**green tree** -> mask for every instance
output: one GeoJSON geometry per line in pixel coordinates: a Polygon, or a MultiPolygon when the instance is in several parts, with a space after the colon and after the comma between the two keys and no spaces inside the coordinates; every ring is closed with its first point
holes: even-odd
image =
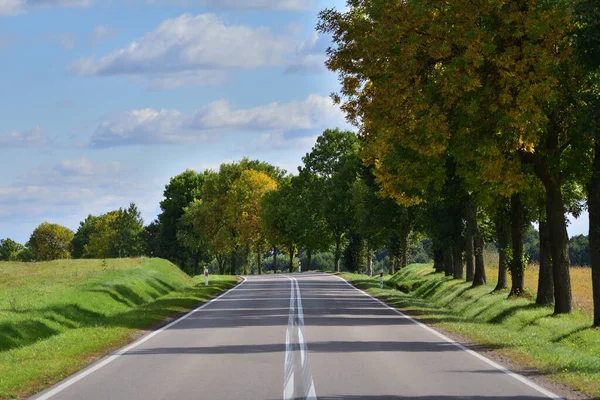
{"type": "Polygon", "coordinates": [[[572,264],[580,266],[589,266],[591,263],[590,250],[588,237],[584,235],[577,235],[570,238],[569,245],[569,256],[572,264]]]}
{"type": "Polygon", "coordinates": [[[584,127],[583,131],[589,139],[591,151],[590,173],[585,182],[587,190],[587,201],[589,213],[589,237],[594,309],[594,326],[600,326],[600,88],[600,6],[598,0],[581,0],[575,2],[574,21],[575,25],[574,34],[575,53],[580,64],[585,69],[587,78],[581,91],[583,98],[581,105],[581,112],[584,127]]]}
{"type": "Polygon", "coordinates": [[[165,187],[163,194],[164,198],[160,203],[161,212],[158,216],[158,220],[160,249],[159,253],[161,257],[168,259],[181,267],[186,263],[190,255],[187,248],[178,240],[177,234],[180,227],[179,222],[184,213],[184,208],[188,206],[193,200],[199,198],[204,180],[204,174],[190,170],[186,171],[170,179],[169,183],[165,187]]]}
{"type": "Polygon", "coordinates": [[[110,258],[133,257],[142,255],[145,249],[144,240],[144,229],[143,220],[137,207],[134,203],[130,203],[129,207],[111,211],[96,218],[87,244],[86,257],[95,258],[110,258]]]}
{"type": "Polygon", "coordinates": [[[24,246],[16,242],[9,238],[0,240],[0,261],[17,261],[20,253],[24,250],[24,246]]]}
{"type": "Polygon", "coordinates": [[[275,254],[279,248],[285,250],[289,257],[288,269],[291,273],[293,269],[293,260],[297,250],[300,235],[296,229],[297,225],[294,222],[294,218],[297,200],[294,193],[291,182],[289,177],[280,181],[278,189],[265,193],[262,200],[260,215],[263,226],[263,231],[266,239],[275,254]]]}
{"type": "MultiPolygon", "coordinates": [[[[257,257],[258,274],[262,274],[262,267],[261,263],[266,241],[261,220],[261,215],[260,211],[262,206],[261,200],[265,193],[272,191],[277,189],[277,182],[271,177],[263,172],[250,169],[243,171],[237,180],[233,182],[228,195],[229,200],[227,214],[230,223],[239,234],[240,244],[245,247],[247,255],[253,249],[257,257]]],[[[244,266],[247,270],[248,265],[244,266]]]]}
{"type": "Polygon", "coordinates": [[[423,174],[414,175],[414,162],[402,164],[400,154],[415,155],[416,160],[425,159],[429,163],[450,151],[461,166],[472,160],[479,170],[467,169],[484,181],[502,177],[501,194],[509,196],[522,189],[524,173],[532,172],[544,187],[547,201],[546,213],[551,241],[557,313],[568,313],[572,310],[565,218],[565,195],[562,185],[577,174],[582,154],[586,154],[585,140],[572,129],[574,121],[571,111],[580,88],[581,73],[573,61],[571,42],[567,36],[571,29],[569,2],[537,2],[524,5],[514,1],[428,3],[420,1],[390,2],[365,0],[351,2],[348,11],[325,10],[321,15],[320,30],[332,34],[338,48],[329,50],[328,67],[339,73],[345,100],[342,106],[351,121],[361,122],[361,133],[367,140],[365,158],[376,166],[379,180],[385,189],[400,198],[411,199],[408,182],[419,188],[436,181],[423,174]]]}
{"type": "Polygon", "coordinates": [[[359,143],[355,133],[348,131],[334,130],[328,129],[318,137],[316,143],[310,153],[303,157],[304,167],[300,167],[300,173],[312,173],[318,178],[320,206],[318,210],[322,213],[329,229],[333,234],[335,245],[335,264],[336,272],[340,270],[340,258],[342,254],[342,244],[345,234],[348,230],[353,216],[351,187],[357,178],[360,162],[358,155],[359,143]]]}
{"type": "Polygon", "coordinates": [[[74,234],[71,230],[61,225],[44,222],[37,227],[32,233],[28,243],[36,260],[41,261],[46,261],[60,259],[67,259],[71,257],[70,253],[74,234]]]}
{"type": "Polygon", "coordinates": [[[89,214],[86,219],[80,223],[79,229],[75,232],[73,240],[73,247],[71,252],[72,258],[78,259],[81,258],[89,258],[89,255],[87,251],[87,246],[89,242],[91,234],[94,232],[94,228],[98,218],[89,214]]]}

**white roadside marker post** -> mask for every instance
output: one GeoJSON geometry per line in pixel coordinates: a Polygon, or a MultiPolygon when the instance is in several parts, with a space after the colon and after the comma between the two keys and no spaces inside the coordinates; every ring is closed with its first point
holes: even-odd
{"type": "Polygon", "coordinates": [[[209,280],[209,276],[207,267],[205,266],[204,270],[205,280],[205,285],[208,286],[209,280]]]}
{"type": "Polygon", "coordinates": [[[298,271],[299,273],[302,272],[301,261],[299,261],[298,264],[298,271]]]}
{"type": "Polygon", "coordinates": [[[379,276],[380,278],[380,287],[382,290],[383,286],[383,271],[381,271],[379,276]]]}

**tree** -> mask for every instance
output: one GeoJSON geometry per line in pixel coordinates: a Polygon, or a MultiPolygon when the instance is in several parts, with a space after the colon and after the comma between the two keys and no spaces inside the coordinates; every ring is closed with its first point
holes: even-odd
{"type": "Polygon", "coordinates": [[[311,270],[313,254],[321,250],[327,250],[333,242],[333,238],[327,227],[327,223],[324,214],[320,209],[321,205],[320,181],[316,175],[305,170],[304,172],[291,178],[291,183],[294,202],[293,214],[290,217],[294,226],[294,231],[297,236],[298,247],[304,249],[307,259],[304,267],[307,271],[311,270]]]}
{"type": "Polygon", "coordinates": [[[293,269],[293,259],[298,247],[299,236],[294,223],[294,216],[296,204],[296,200],[291,183],[291,178],[289,177],[280,181],[278,190],[266,192],[262,198],[262,201],[260,213],[264,234],[267,241],[273,249],[275,255],[278,248],[284,249],[289,255],[289,260],[288,268],[291,273],[293,269]]]}
{"type": "Polygon", "coordinates": [[[594,326],[600,326],[600,115],[600,8],[597,0],[580,0],[575,3],[574,21],[575,25],[574,34],[575,53],[580,64],[585,69],[587,79],[582,89],[583,99],[581,106],[583,125],[583,131],[588,138],[591,151],[589,167],[590,171],[585,181],[587,192],[587,200],[589,215],[589,238],[594,310],[594,326]]]}
{"type": "Polygon", "coordinates": [[[80,225],[77,231],[74,235],[72,253],[71,251],[72,258],[78,259],[79,258],[89,258],[87,247],[90,239],[91,234],[94,232],[94,228],[98,218],[89,214],[84,221],[80,222],[80,225]]]}
{"type": "Polygon", "coordinates": [[[17,261],[20,253],[24,250],[24,246],[16,242],[9,238],[0,240],[0,261],[17,261]]]}
{"type": "Polygon", "coordinates": [[[89,239],[87,246],[86,256],[93,258],[102,258],[133,257],[141,255],[145,251],[144,236],[144,229],[143,220],[139,211],[134,203],[131,203],[127,209],[121,208],[96,217],[92,231],[89,235],[89,239]]]}
{"type": "Polygon", "coordinates": [[[339,263],[342,252],[342,241],[351,221],[353,213],[352,208],[352,197],[350,190],[357,177],[360,160],[358,156],[359,142],[354,132],[328,129],[319,136],[316,143],[310,153],[303,157],[304,167],[300,169],[300,174],[307,173],[315,174],[318,178],[316,182],[320,187],[319,193],[320,209],[329,229],[333,233],[335,244],[335,267],[337,272],[341,269],[339,263]]]}
{"type": "Polygon", "coordinates": [[[184,172],[170,179],[163,192],[164,198],[160,203],[161,212],[158,216],[159,227],[160,255],[165,258],[177,264],[181,267],[186,263],[190,255],[187,248],[178,240],[177,233],[180,228],[179,221],[184,213],[184,208],[188,206],[193,200],[199,198],[202,186],[205,178],[204,174],[198,173],[189,169],[184,172]]]}
{"type": "Polygon", "coordinates": [[[569,244],[569,257],[573,265],[584,266],[589,266],[591,263],[589,241],[587,236],[581,235],[576,235],[570,239],[569,244]]]}
{"type": "Polygon", "coordinates": [[[46,261],[60,259],[67,259],[71,257],[70,253],[72,246],[72,242],[74,235],[72,231],[61,225],[44,222],[37,227],[33,232],[28,242],[36,260],[41,261],[46,261]]]}
{"type": "Polygon", "coordinates": [[[580,74],[573,62],[571,42],[567,37],[571,28],[568,2],[540,2],[521,4],[515,1],[491,2],[447,2],[434,5],[423,1],[387,2],[365,0],[352,2],[348,12],[327,10],[321,13],[320,30],[332,34],[338,48],[329,50],[328,68],[339,73],[342,82],[343,108],[351,121],[361,125],[361,136],[366,138],[368,148],[363,157],[377,166],[378,177],[385,189],[404,199],[412,199],[406,192],[407,185],[397,185],[398,178],[404,182],[411,179],[418,188],[428,183],[415,181],[419,175],[425,181],[432,181],[426,174],[414,175],[414,161],[401,166],[399,154],[414,154],[414,160],[427,159],[431,163],[435,158],[450,151],[461,166],[474,160],[484,181],[502,175],[502,194],[509,196],[519,191],[525,173],[532,172],[544,187],[547,201],[546,211],[551,242],[556,299],[555,313],[568,313],[572,310],[565,218],[565,200],[562,184],[576,174],[581,157],[575,157],[583,142],[573,129],[572,108],[579,89],[580,74]],[[497,174],[500,168],[508,168],[511,174],[497,174]],[[406,177],[398,173],[399,169],[408,172],[406,177]]]}
{"type": "Polygon", "coordinates": [[[159,235],[160,231],[160,223],[157,218],[148,225],[144,227],[143,240],[145,247],[144,254],[150,257],[160,257],[160,239],[159,235]]]}
{"type": "Polygon", "coordinates": [[[253,248],[257,256],[258,273],[262,275],[262,267],[261,262],[265,245],[265,236],[263,232],[263,225],[261,221],[261,215],[260,211],[262,206],[261,200],[264,194],[277,189],[277,182],[271,177],[263,172],[248,169],[243,171],[238,179],[232,183],[229,193],[229,198],[227,214],[231,224],[239,233],[240,243],[248,249],[253,248]]]}

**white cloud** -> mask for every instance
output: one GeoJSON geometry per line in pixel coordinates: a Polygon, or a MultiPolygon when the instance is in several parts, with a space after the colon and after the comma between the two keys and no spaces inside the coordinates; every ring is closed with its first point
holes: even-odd
{"type": "MultiPolygon", "coordinates": [[[[124,170],[118,161],[104,162],[95,162],[85,158],[63,160],[51,165],[42,165],[21,175],[11,186],[0,187],[0,227],[4,222],[20,231],[21,238],[26,240],[26,235],[41,222],[48,221],[60,223],[76,231],[79,222],[89,214],[98,215],[121,207],[125,207],[133,200],[145,216],[150,217],[160,198],[161,188],[152,187],[133,178],[130,171],[124,170]],[[23,226],[28,227],[24,231],[23,226]]],[[[16,235],[11,230],[11,236],[16,235]]]]}
{"type": "Polygon", "coordinates": [[[92,37],[95,42],[99,42],[104,40],[110,37],[113,33],[111,29],[106,25],[98,25],[93,28],[92,33],[92,37]]]}
{"type": "Polygon", "coordinates": [[[214,101],[201,108],[191,115],[187,115],[177,110],[164,110],[144,109],[128,111],[106,116],[94,133],[90,145],[97,148],[137,144],[162,143],[182,143],[208,139],[217,133],[236,132],[282,132],[292,134],[300,132],[305,137],[305,132],[317,130],[328,127],[346,126],[343,114],[330,98],[314,94],[309,96],[305,100],[286,103],[274,103],[247,109],[237,109],[225,100],[214,101]]]}
{"type": "MultiPolygon", "coordinates": [[[[71,72],[84,76],[111,76],[120,75],[146,78],[151,80],[150,87],[163,88],[207,84],[203,76],[221,71],[240,69],[253,69],[272,66],[285,66],[288,72],[312,70],[322,70],[323,56],[313,53],[321,50],[323,39],[315,33],[303,41],[290,34],[276,35],[265,27],[254,27],[242,25],[228,25],[215,14],[201,14],[196,16],[189,14],[184,14],[179,17],[163,21],[157,28],[126,47],[99,58],[95,56],[81,58],[68,67],[71,72]]],[[[222,83],[227,80],[223,78],[218,81],[222,83]]]]}
{"type": "Polygon", "coordinates": [[[0,16],[11,16],[27,12],[29,10],[35,8],[53,7],[70,8],[85,8],[89,7],[93,4],[93,0],[0,0],[0,16]]]}
{"type": "Polygon", "coordinates": [[[283,130],[287,131],[294,130],[313,129],[319,127],[344,123],[344,117],[338,107],[334,105],[330,98],[314,94],[301,101],[294,101],[287,103],[276,102],[248,109],[235,109],[225,100],[215,101],[200,109],[194,114],[192,125],[199,129],[233,129],[246,131],[251,130],[283,130]]]}
{"type": "Polygon", "coordinates": [[[34,127],[34,128],[26,130],[13,130],[0,134],[0,149],[13,148],[19,148],[40,147],[47,146],[51,143],[48,137],[43,134],[39,126],[34,127]]]}
{"type": "Polygon", "coordinates": [[[101,148],[119,145],[190,142],[196,140],[206,139],[206,135],[185,126],[186,116],[179,111],[164,109],[159,111],[152,109],[138,109],[109,115],[104,118],[92,137],[91,147],[101,148]]]}
{"type": "Polygon", "coordinates": [[[10,16],[19,14],[24,12],[24,6],[25,0],[0,0],[0,16],[10,16]]]}
{"type": "Polygon", "coordinates": [[[254,68],[282,63],[282,58],[290,44],[289,38],[273,36],[267,28],[255,28],[244,26],[226,26],[220,18],[212,14],[201,14],[197,16],[185,14],[177,18],[164,21],[157,28],[129,46],[97,60],[90,58],[81,59],[72,66],[73,71],[81,75],[117,75],[169,73],[191,70],[197,70],[229,68],[254,68]]]}

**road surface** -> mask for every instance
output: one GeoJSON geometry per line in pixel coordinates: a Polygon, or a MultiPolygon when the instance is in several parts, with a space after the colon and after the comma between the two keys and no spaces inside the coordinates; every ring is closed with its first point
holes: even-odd
{"type": "Polygon", "coordinates": [[[166,329],[152,334],[106,358],[32,398],[39,400],[81,400],[131,399],[135,400],[238,399],[274,400],[279,399],[355,399],[378,400],[407,399],[548,399],[553,394],[453,343],[431,329],[418,324],[331,275],[304,273],[284,275],[251,276],[242,284],[166,329]]]}

